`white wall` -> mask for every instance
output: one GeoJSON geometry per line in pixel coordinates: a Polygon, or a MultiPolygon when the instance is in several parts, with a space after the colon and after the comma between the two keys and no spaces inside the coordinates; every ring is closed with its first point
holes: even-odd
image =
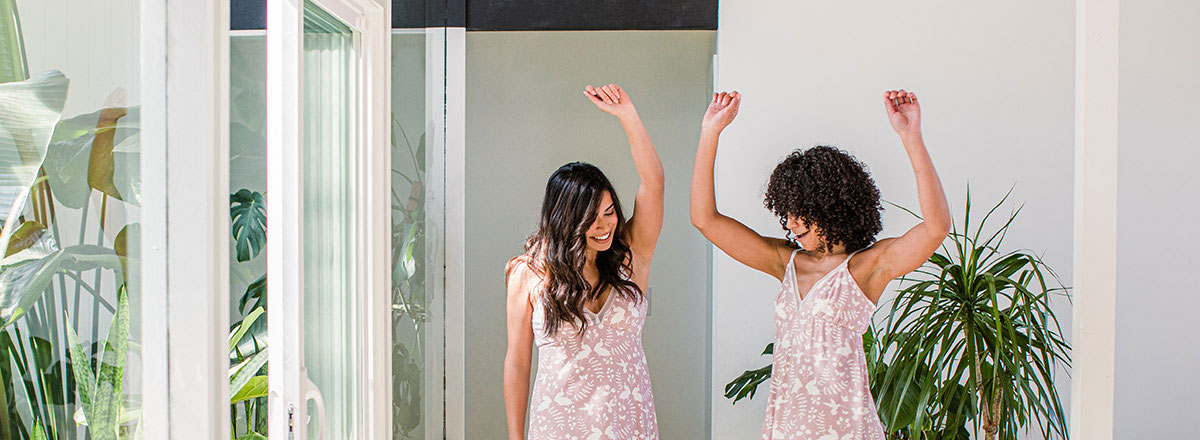
{"type": "Polygon", "coordinates": [[[466,255],[466,439],[499,439],[505,431],[501,375],[506,342],[503,266],[507,260],[521,252],[524,239],[533,230],[548,176],[563,163],[579,160],[597,164],[613,182],[627,213],[632,207],[637,178],[624,134],[617,120],[597,110],[581,93],[586,83],[616,82],[630,93],[661,155],[667,179],[664,225],[650,275],[651,309],[642,335],[654,389],[660,432],[667,439],[707,439],[708,403],[708,257],[706,241],[688,223],[688,186],[700,119],[710,96],[712,51],[715,37],[712,31],[626,32],[473,32],[467,34],[466,255]]]}
{"type": "Polygon", "coordinates": [[[1117,272],[1113,438],[1195,438],[1195,396],[1200,393],[1200,350],[1194,341],[1195,310],[1200,309],[1200,297],[1192,276],[1200,267],[1195,251],[1200,245],[1193,228],[1200,223],[1200,209],[1197,205],[1200,181],[1194,169],[1200,162],[1200,144],[1195,133],[1200,114],[1200,32],[1193,23],[1200,14],[1200,3],[1189,0],[1120,1],[1119,117],[1117,191],[1117,272]]]}
{"type": "MultiPolygon", "coordinates": [[[[886,89],[901,88],[918,92],[924,107],[923,124],[929,150],[942,178],[956,222],[960,221],[968,181],[976,204],[993,203],[1015,184],[1011,200],[1026,205],[1005,246],[1028,248],[1038,253],[1071,284],[1074,48],[1074,2],[1025,0],[997,3],[934,1],[797,2],[782,0],[720,2],[718,40],[718,88],[742,91],[745,96],[738,120],[725,132],[717,159],[717,198],[721,210],[765,234],[782,235],[777,221],[762,206],[763,190],[771,168],[793,148],[832,143],[853,153],[869,167],[885,200],[916,209],[916,187],[904,151],[886,121],[880,95],[886,89]]],[[[757,354],[773,338],[772,303],[779,281],[744,267],[717,251],[714,257],[713,393],[744,370],[763,366],[770,360],[757,354]]],[[[766,402],[765,388],[754,400],[732,406],[721,397],[714,398],[712,438],[754,438],[761,428],[766,402]]],[[[883,237],[898,235],[916,222],[895,208],[885,210],[883,237]]],[[[1056,306],[1065,331],[1070,333],[1070,306],[1064,303],[1056,306]]],[[[1056,383],[1066,405],[1069,394],[1068,379],[1063,374],[1056,383]]]]}

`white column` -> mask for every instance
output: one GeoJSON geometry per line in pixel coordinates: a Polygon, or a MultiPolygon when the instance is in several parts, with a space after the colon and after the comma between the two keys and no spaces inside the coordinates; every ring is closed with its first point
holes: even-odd
{"type": "Polygon", "coordinates": [[[1074,298],[1070,433],[1073,439],[1113,439],[1117,224],[1117,197],[1119,0],[1077,0],[1075,143],[1074,252],[1074,298]]]}

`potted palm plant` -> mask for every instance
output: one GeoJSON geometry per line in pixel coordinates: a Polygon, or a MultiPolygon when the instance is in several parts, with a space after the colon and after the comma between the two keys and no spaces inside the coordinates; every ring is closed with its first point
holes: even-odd
{"type": "MultiPolygon", "coordinates": [[[[971,202],[969,190],[961,229],[956,225],[943,245],[922,268],[901,279],[901,287],[894,298],[880,305],[873,327],[863,336],[874,397],[889,438],[968,439],[973,431],[986,439],[1015,440],[1021,432],[1038,432],[1046,438],[1068,438],[1064,407],[1053,381],[1056,372],[1070,370],[1070,346],[1063,337],[1062,328],[1051,303],[1054,298],[1070,299],[1069,290],[1037,254],[1025,250],[1001,251],[1003,240],[1022,208],[1015,208],[998,228],[988,229],[990,220],[1009,198],[1007,194],[973,225],[971,221],[971,202]]],[[[770,365],[744,373],[726,386],[726,397],[734,401],[753,396],[757,386],[770,378],[770,365]]],[[[771,344],[763,354],[771,354],[771,344]]]]}

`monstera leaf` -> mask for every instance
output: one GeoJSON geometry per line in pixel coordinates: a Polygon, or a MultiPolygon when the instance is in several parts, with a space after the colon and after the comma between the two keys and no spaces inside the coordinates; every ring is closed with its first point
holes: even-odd
{"type": "Polygon", "coordinates": [[[242,189],[230,196],[232,229],[233,236],[236,241],[236,253],[237,261],[242,262],[252,260],[260,253],[266,243],[266,222],[265,199],[260,192],[252,192],[246,189],[242,189]]]}
{"type": "Polygon", "coordinates": [[[33,184],[46,156],[47,147],[55,124],[60,119],[67,93],[68,81],[60,71],[49,71],[25,81],[0,84],[0,132],[0,214],[4,220],[3,228],[0,232],[0,249],[7,249],[12,233],[16,230],[19,214],[23,210],[33,184]]]}

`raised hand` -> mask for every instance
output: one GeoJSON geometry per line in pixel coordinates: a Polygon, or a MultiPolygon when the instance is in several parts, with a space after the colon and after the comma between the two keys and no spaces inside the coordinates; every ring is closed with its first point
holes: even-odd
{"type": "Polygon", "coordinates": [[[637,113],[632,101],[626,93],[617,84],[610,84],[605,86],[595,87],[591,85],[586,86],[584,93],[600,110],[615,116],[622,120],[632,117],[636,117],[637,113]]]}
{"type": "Polygon", "coordinates": [[[883,93],[884,103],[891,126],[902,137],[917,136],[921,135],[920,118],[920,106],[915,93],[899,90],[894,90],[883,93]]]}
{"type": "Polygon", "coordinates": [[[731,93],[724,92],[718,93],[714,93],[713,98],[702,120],[702,129],[707,130],[713,130],[719,132],[732,123],[737,114],[740,107],[740,93],[735,91],[731,93]]]}

